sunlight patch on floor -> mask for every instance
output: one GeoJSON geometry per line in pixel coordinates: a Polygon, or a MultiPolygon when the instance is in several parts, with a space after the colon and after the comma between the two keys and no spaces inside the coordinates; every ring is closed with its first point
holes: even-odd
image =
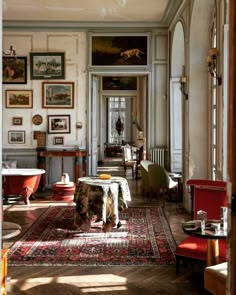
{"type": "Polygon", "coordinates": [[[9,283],[12,285],[19,285],[21,290],[26,290],[33,287],[31,286],[36,285],[55,283],[61,284],[64,283],[70,284],[71,283],[76,283],[77,286],[81,288],[81,292],[85,293],[90,292],[96,292],[116,290],[127,290],[126,284],[128,283],[126,278],[111,274],[97,274],[95,275],[85,275],[71,276],[49,277],[42,277],[22,279],[11,279],[9,283]],[[93,285],[88,287],[88,282],[90,285],[93,281],[93,285]],[[96,290],[93,289],[96,288],[96,290]]]}
{"type": "Polygon", "coordinates": [[[114,167],[100,167],[96,170],[101,171],[120,171],[120,167],[116,166],[112,166],[114,167]]]}
{"type": "Polygon", "coordinates": [[[103,292],[120,291],[125,291],[129,289],[125,286],[113,286],[109,285],[108,287],[100,286],[101,287],[95,286],[96,288],[96,290],[94,290],[94,286],[92,287],[85,288],[81,288],[80,291],[83,293],[99,292],[103,292]]]}

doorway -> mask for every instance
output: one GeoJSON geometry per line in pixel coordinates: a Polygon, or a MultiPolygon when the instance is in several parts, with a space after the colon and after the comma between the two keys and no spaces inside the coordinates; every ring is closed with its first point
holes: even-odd
{"type": "Polygon", "coordinates": [[[115,76],[100,75],[90,73],[89,78],[90,79],[89,83],[90,87],[88,105],[88,135],[87,148],[89,152],[87,163],[88,172],[97,170],[97,162],[104,162],[105,151],[108,145],[116,145],[120,146],[123,142],[128,142],[135,145],[136,141],[139,136],[139,131],[137,126],[141,126],[145,137],[147,137],[147,129],[148,123],[146,113],[147,115],[149,97],[148,96],[148,75],[144,74],[138,76],[133,74],[129,76],[115,76]],[[118,119],[120,119],[121,129],[118,133],[117,129],[118,119]],[[109,84],[104,84],[104,78],[110,82],[109,84]],[[132,83],[135,79],[136,83],[132,83]]]}
{"type": "Polygon", "coordinates": [[[113,155],[116,156],[120,155],[122,152],[121,147],[124,143],[128,143],[132,144],[135,140],[134,129],[132,117],[132,113],[134,112],[136,103],[136,97],[132,96],[127,96],[121,95],[120,96],[118,92],[116,96],[106,96],[103,98],[104,106],[104,116],[102,116],[102,124],[106,127],[103,129],[101,129],[104,145],[103,153],[102,158],[113,155]]]}

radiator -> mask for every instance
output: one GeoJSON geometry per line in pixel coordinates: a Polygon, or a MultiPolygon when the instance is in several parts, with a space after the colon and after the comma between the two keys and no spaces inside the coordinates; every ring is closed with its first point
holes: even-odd
{"type": "Polygon", "coordinates": [[[150,148],[150,160],[154,163],[155,163],[168,170],[169,170],[169,152],[167,148],[165,147],[152,147],[154,148],[150,148]]]}

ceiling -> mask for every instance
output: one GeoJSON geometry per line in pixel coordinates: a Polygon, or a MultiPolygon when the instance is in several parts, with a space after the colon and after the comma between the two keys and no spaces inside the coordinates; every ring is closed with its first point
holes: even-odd
{"type": "Polygon", "coordinates": [[[181,2],[174,0],[3,0],[3,21],[52,21],[95,22],[163,22],[163,20],[176,4],[181,2]]]}

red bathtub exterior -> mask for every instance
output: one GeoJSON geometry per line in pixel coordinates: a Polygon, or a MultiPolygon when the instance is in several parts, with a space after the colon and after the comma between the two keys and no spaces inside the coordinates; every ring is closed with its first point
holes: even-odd
{"type": "Polygon", "coordinates": [[[6,196],[15,195],[19,195],[23,196],[25,204],[29,204],[29,197],[34,193],[35,193],[38,188],[41,177],[42,174],[38,174],[36,175],[4,175],[2,176],[3,190],[3,195],[6,196]]]}

